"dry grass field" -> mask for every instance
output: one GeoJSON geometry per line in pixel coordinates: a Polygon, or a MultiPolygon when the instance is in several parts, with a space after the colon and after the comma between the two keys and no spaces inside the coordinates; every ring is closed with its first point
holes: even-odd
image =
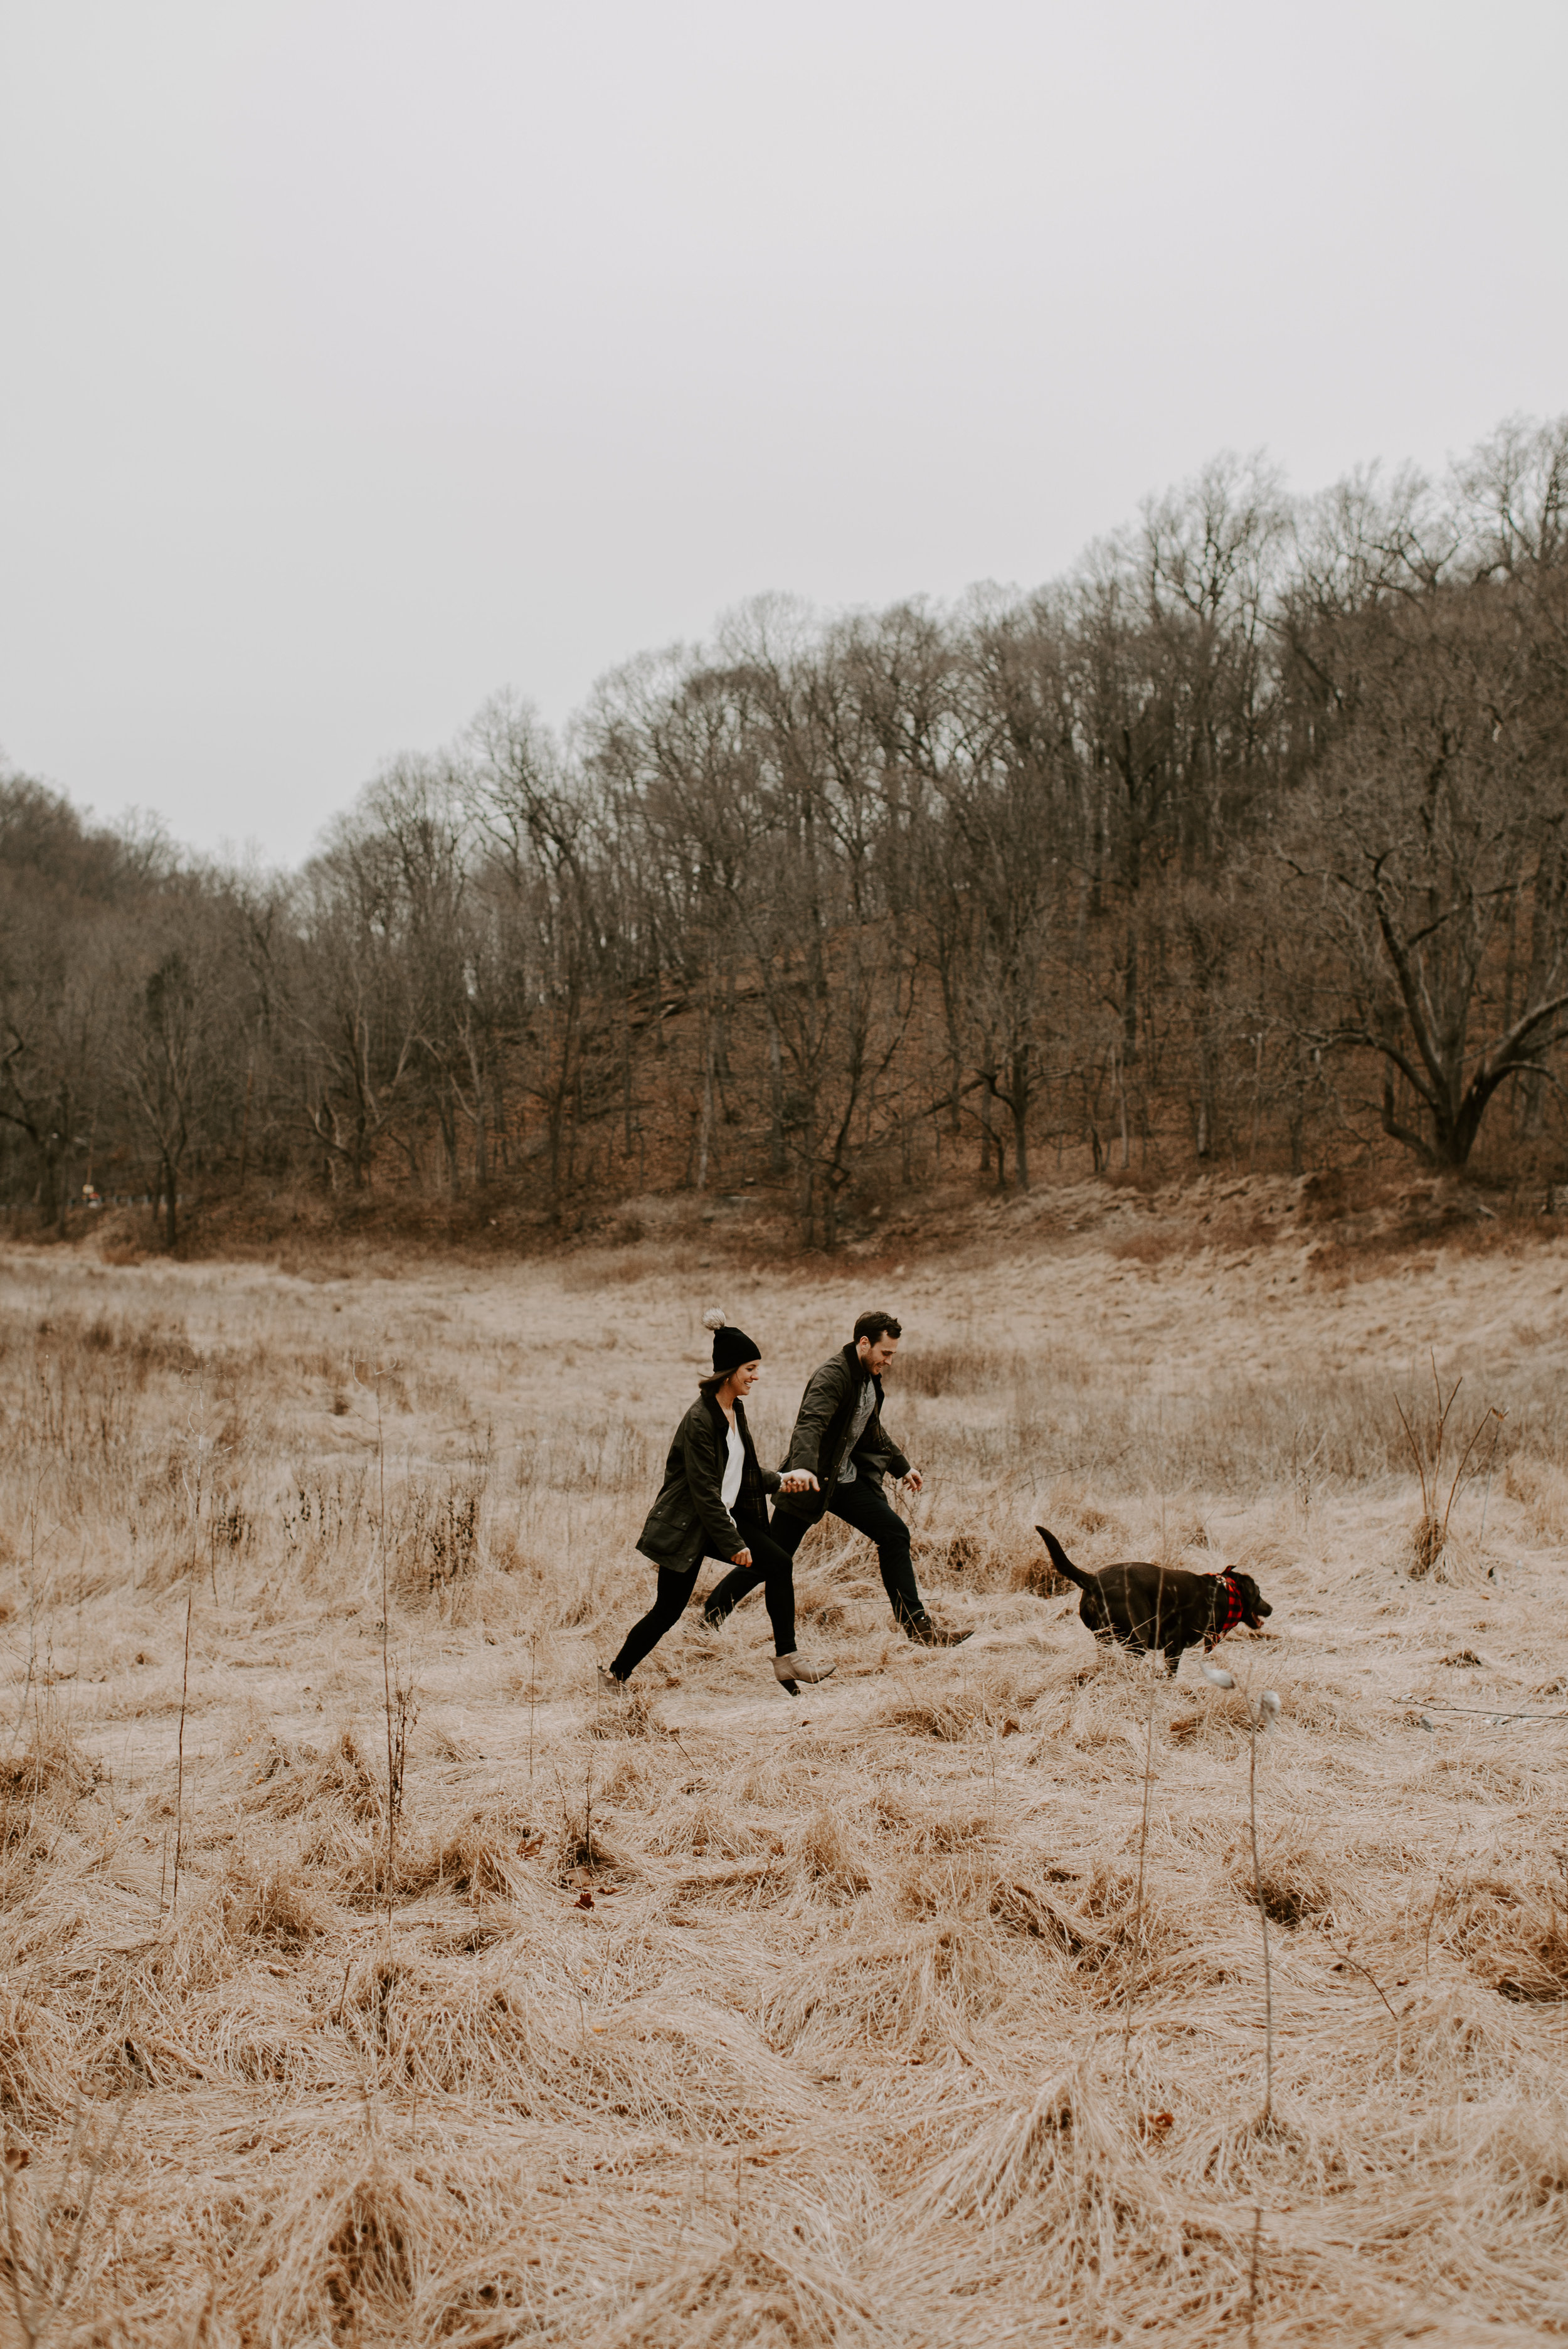
{"type": "Polygon", "coordinates": [[[1568,2333],[1568,1831],[1562,1795],[1568,1707],[1568,1243],[1549,1236],[1328,1260],[1296,1226],[1291,1186],[1254,1185],[1245,1230],[1103,1198],[978,1216],[940,1248],[810,1272],[776,1267],[650,1211],[637,1245],[490,1270],[438,1261],[295,1270],[14,1249],[0,1257],[1,2093],[6,2131],[2,2337],[62,2344],[570,2344],[576,2349],[1038,2343],[1533,2343],[1568,2333]],[[714,1637],[695,1609],[614,1706],[593,1679],[650,1587],[632,1543],[704,1355],[700,1310],[717,1302],[768,1349],[753,1423],[776,1453],[804,1377],[870,1303],[906,1319],[887,1416],[929,1482],[910,1508],[923,1589],[972,1641],[933,1654],[894,1637],[870,1551],[829,1528],[801,1553],[802,1642],[838,1658],[836,1679],[791,1701],[775,1686],[760,1593],[714,1637]],[[1128,1555],[1249,1566],[1275,1607],[1267,1635],[1226,1643],[1234,1692],[1099,1651],[1063,1598],[1037,1592],[1040,1517],[1088,1565],[1128,1555]],[[1429,1571],[1415,1545],[1421,1500],[1394,1398],[1430,1433],[1433,1355],[1455,1402],[1439,1505],[1470,1433],[1494,1405],[1429,1571]],[[1255,1746],[1257,1875],[1251,1845],[1249,1703],[1266,1684],[1282,1702],[1255,1746]]]}

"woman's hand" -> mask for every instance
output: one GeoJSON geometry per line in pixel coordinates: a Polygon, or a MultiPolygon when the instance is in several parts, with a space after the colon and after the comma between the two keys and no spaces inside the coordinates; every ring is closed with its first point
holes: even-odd
{"type": "Polygon", "coordinates": [[[744,1547],[736,1553],[731,1561],[732,1566],[741,1568],[749,1568],[753,1563],[751,1550],[748,1547],[744,1547]]]}

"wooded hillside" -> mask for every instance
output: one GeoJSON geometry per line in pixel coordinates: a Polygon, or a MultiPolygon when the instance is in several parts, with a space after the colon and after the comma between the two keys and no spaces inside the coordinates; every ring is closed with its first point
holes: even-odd
{"type": "Polygon", "coordinates": [[[849,1196],[943,1177],[1026,1187],[1051,1170],[1215,1163],[1304,1170],[1387,1154],[1550,1178],[1568,1157],[1561,1082],[1568,1013],[1568,423],[1505,426],[1440,484],[1369,473],[1295,505],[1263,462],[1220,460],[1036,595],[981,591],[950,612],[916,602],[825,623],[779,599],[743,609],[705,647],[645,657],[606,678],[560,741],[518,700],[494,700],[449,750],[393,761],[295,874],[268,875],[191,861],[157,833],[98,830],[36,781],[0,778],[0,1200],[57,1226],[84,1186],[159,1199],[173,1243],[183,1200],[252,1182],[312,1184],[344,1198],[478,1191],[557,1223],[630,1190],[786,1185],[804,1242],[832,1245],[849,1196]]]}

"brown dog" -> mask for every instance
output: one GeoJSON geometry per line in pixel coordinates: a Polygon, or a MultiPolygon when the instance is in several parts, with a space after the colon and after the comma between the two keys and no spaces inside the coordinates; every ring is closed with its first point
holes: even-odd
{"type": "Polygon", "coordinates": [[[1228,1569],[1221,1575],[1203,1575],[1147,1562],[1117,1563],[1093,1573],[1077,1568],[1047,1528],[1037,1526],[1057,1573],[1080,1588],[1079,1619],[1102,1641],[1114,1640],[1140,1651],[1163,1651],[1168,1672],[1174,1676],[1183,1650],[1201,1644],[1209,1650],[1241,1621],[1254,1630],[1272,1611],[1251,1576],[1228,1569]]]}

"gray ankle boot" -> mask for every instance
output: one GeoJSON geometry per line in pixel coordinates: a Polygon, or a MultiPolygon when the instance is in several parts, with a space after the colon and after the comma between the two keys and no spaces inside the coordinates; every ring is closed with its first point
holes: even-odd
{"type": "Polygon", "coordinates": [[[825,1681],[836,1669],[836,1665],[830,1663],[823,1665],[812,1662],[797,1653],[775,1657],[773,1667],[775,1675],[789,1695],[799,1694],[799,1683],[816,1684],[825,1681]]]}

